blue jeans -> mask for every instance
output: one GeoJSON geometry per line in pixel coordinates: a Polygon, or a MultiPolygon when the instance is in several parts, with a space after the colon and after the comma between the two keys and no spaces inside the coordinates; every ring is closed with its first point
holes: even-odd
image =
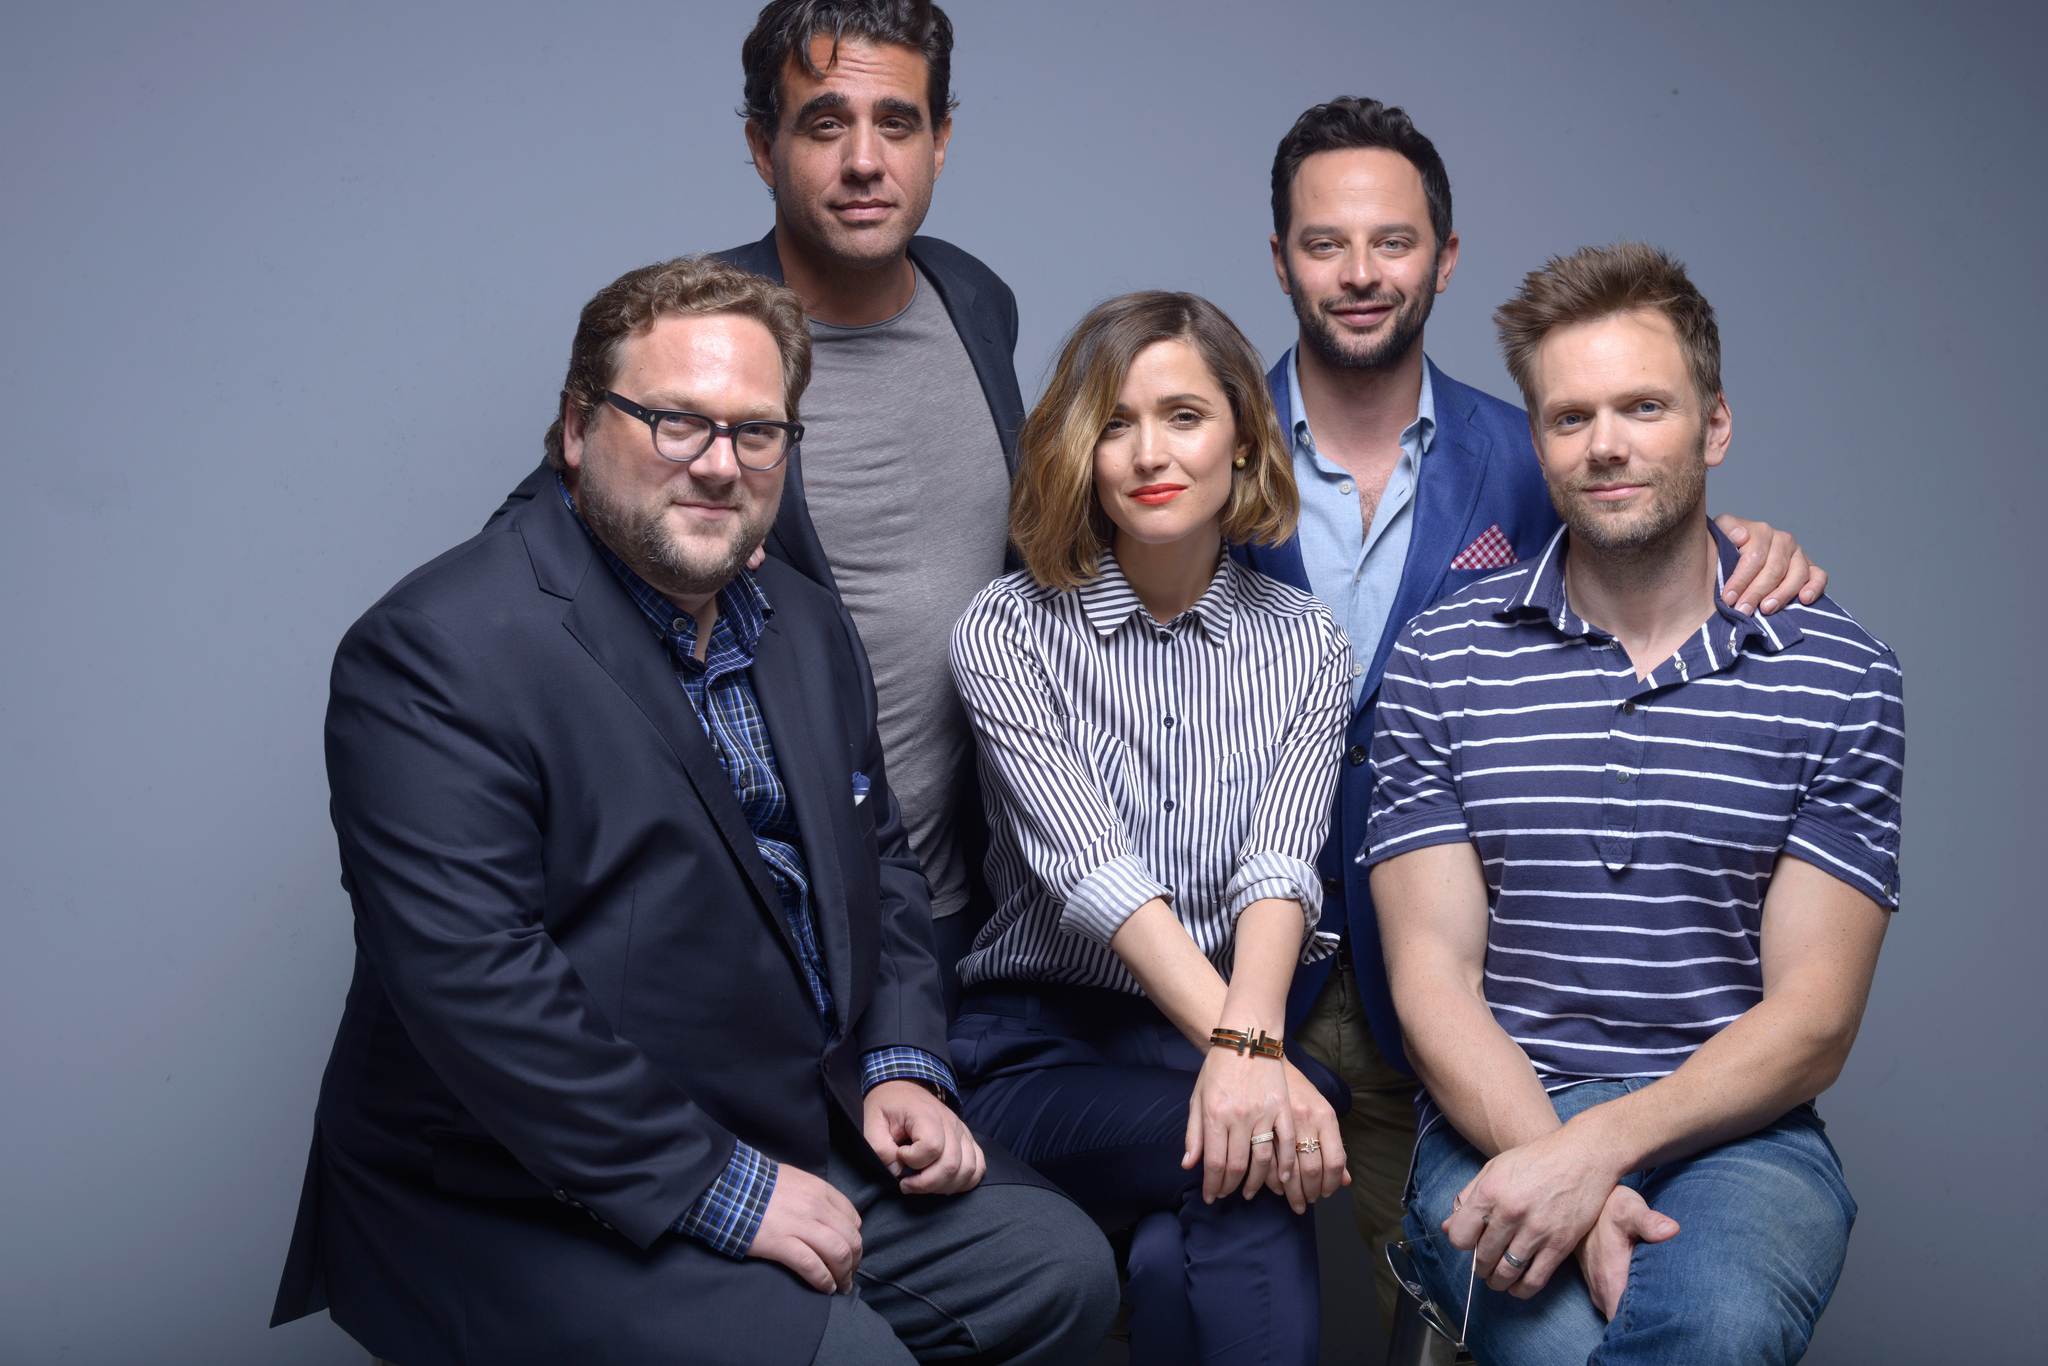
{"type": "MultiPolygon", "coordinates": [[[[1839,1277],[1857,1208],[1842,1179],[1839,1161],[1810,1106],[1800,1106],[1755,1134],[1625,1178],[1653,1208],[1679,1222],[1682,1232],[1663,1243],[1637,1245],[1616,1317],[1608,1324],[1593,1305],[1575,1257],[1566,1257],[1542,1292],[1526,1301],[1477,1283],[1466,1336],[1474,1356],[1489,1366],[1553,1366],[1557,1363],[1760,1366],[1800,1361],[1839,1277]]],[[[1454,1326],[1463,1315],[1472,1262],[1440,1233],[1454,1198],[1484,1165],[1484,1158],[1445,1120],[1419,1141],[1404,1224],[1422,1280],[1454,1326]]],[[[1650,1083],[1637,1080],[1581,1084],[1550,1097],[1561,1120],[1650,1083]]]]}
{"type": "MultiPolygon", "coordinates": [[[[1106,1231],[1133,1230],[1123,1299],[1132,1307],[1130,1360],[1138,1366],[1312,1366],[1319,1354],[1320,1310],[1313,1212],[1296,1215],[1283,1199],[1263,1189],[1251,1201],[1229,1192],[1212,1204],[1201,1201],[1202,1168],[1181,1169],[1190,1097],[1204,1057],[1144,998],[1093,988],[986,984],[969,989],[951,1033],[952,1067],[969,1094],[964,1117],[1063,1188],[1106,1231]]],[[[1336,1078],[1311,1058],[1296,1061],[1328,1098],[1341,1094],[1336,1078]]]]}

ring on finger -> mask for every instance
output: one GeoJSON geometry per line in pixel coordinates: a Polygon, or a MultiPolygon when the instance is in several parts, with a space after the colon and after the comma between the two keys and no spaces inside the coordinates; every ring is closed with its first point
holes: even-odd
{"type": "Polygon", "coordinates": [[[1272,1143],[1276,1137],[1274,1131],[1267,1131],[1250,1136],[1250,1142],[1253,1146],[1265,1143],[1272,1143]]]}
{"type": "Polygon", "coordinates": [[[1526,1270],[1529,1265],[1528,1261],[1516,1257],[1512,1252],[1504,1250],[1501,1259],[1518,1272],[1526,1270]]]}
{"type": "Polygon", "coordinates": [[[1322,1149],[1319,1137],[1312,1137],[1304,1140],[1298,1140],[1295,1144],[1295,1148],[1298,1153],[1305,1153],[1318,1152],[1322,1149]]]}

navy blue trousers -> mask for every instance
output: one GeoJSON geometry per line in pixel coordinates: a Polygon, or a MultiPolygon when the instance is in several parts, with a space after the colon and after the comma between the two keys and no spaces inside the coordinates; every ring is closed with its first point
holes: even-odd
{"type": "MultiPolygon", "coordinates": [[[[1103,989],[984,983],[968,990],[951,1033],[951,1063],[968,1096],[965,1118],[1064,1189],[1106,1232],[1133,1230],[1124,1296],[1131,1309],[1132,1366],[1180,1366],[1193,1362],[1253,1366],[1309,1366],[1318,1356],[1320,1318],[1313,1213],[1296,1216],[1283,1199],[1264,1189],[1249,1201],[1230,1193],[1209,1206],[1201,1198],[1202,1169],[1182,1170],[1188,1108],[1203,1056],[1145,999],[1103,989]]],[[[1290,1058],[1341,1110],[1347,1097],[1328,1069],[1289,1048],[1290,1058]]]]}

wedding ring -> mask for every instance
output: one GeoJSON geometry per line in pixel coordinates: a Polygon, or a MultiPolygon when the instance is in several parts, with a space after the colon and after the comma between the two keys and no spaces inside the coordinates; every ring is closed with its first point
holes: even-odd
{"type": "Polygon", "coordinates": [[[1295,1146],[1298,1153],[1319,1152],[1321,1147],[1319,1138],[1311,1138],[1304,1140],[1298,1140],[1295,1146]]]}
{"type": "Polygon", "coordinates": [[[1518,1271],[1525,1270],[1530,1263],[1515,1256],[1510,1252],[1503,1250],[1502,1259],[1509,1265],[1518,1271]]]}
{"type": "Polygon", "coordinates": [[[1256,1145],[1262,1143],[1269,1143],[1273,1141],[1275,1137],[1274,1130],[1252,1135],[1250,1142],[1251,1144],[1256,1145]]]}

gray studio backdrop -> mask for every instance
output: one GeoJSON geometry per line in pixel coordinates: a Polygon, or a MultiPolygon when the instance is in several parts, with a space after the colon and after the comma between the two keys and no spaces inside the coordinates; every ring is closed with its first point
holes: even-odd
{"type": "MultiPolygon", "coordinates": [[[[324,1318],[264,1328],[294,1211],[317,1085],[352,963],[319,749],[328,663],[344,627],[402,573],[470,533],[536,459],[580,303],[627,267],[758,236],[771,217],[733,116],[748,5],[665,3],[7,5],[0,14],[0,356],[8,488],[0,683],[0,874],[7,930],[0,992],[0,1363],[358,1363],[362,1354],[324,1318]]],[[[2036,887],[2041,645],[2029,622],[2041,498],[2043,32],[2039,11],[1965,6],[1410,5],[956,0],[958,129],[927,229],[974,250],[1016,287],[1027,395],[1066,325],[1106,294],[1157,285],[1205,292],[1275,356],[1292,332],[1268,265],[1267,176],[1273,145],[1302,106],[1344,92],[1405,104],[1449,160],[1465,254],[1428,337],[1449,373],[1511,398],[1487,315],[1544,255],[1629,234],[1680,253],[1721,312],[1737,438],[1713,505],[1791,526],[1834,575],[1840,598],[1905,661],[1911,730],[1904,896],[1857,1053],[1823,1106],[1863,1211],[1814,1362],[2032,1360],[2040,1339],[2044,1124],[2043,923],[2036,887]]]]}

